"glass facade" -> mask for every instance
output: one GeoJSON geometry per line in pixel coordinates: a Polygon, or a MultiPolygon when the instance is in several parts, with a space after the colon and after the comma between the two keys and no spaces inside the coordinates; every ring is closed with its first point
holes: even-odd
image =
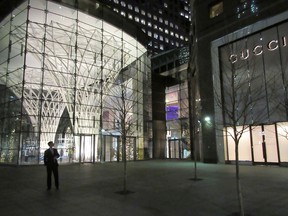
{"type": "Polygon", "coordinates": [[[147,55],[145,47],[134,38],[120,29],[99,18],[94,17],[79,10],[48,1],[40,0],[30,0],[17,7],[1,22],[0,41],[0,162],[11,164],[37,164],[43,162],[43,153],[47,147],[47,141],[54,141],[61,155],[60,162],[89,162],[121,160],[121,151],[123,130],[127,136],[126,145],[127,159],[143,159],[145,155],[149,155],[148,141],[151,136],[151,87],[150,60],[147,55]]]}
{"type": "Polygon", "coordinates": [[[288,51],[287,47],[288,33],[288,23],[284,22],[236,41],[234,41],[219,48],[220,58],[221,78],[223,117],[225,130],[224,134],[225,140],[225,160],[235,160],[235,145],[231,135],[232,126],[236,123],[238,132],[245,128],[239,144],[239,157],[241,161],[250,161],[254,163],[287,163],[287,128],[288,123],[287,88],[288,66],[287,61],[288,51]]]}
{"type": "MultiPolygon", "coordinates": [[[[188,90],[188,85],[187,81],[183,81],[182,83],[177,85],[166,88],[166,125],[167,129],[166,158],[173,158],[186,159],[191,153],[190,135],[189,120],[189,113],[188,90]]],[[[181,73],[181,80],[187,79],[187,75],[186,71],[181,73]]]]}

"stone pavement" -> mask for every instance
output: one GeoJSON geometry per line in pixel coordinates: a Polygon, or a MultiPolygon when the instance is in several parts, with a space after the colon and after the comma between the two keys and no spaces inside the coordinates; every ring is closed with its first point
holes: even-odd
{"type": "MultiPolygon", "coordinates": [[[[15,216],[44,216],[48,215],[79,216],[167,216],[224,216],[233,215],[237,210],[237,200],[235,182],[235,165],[197,163],[199,181],[190,180],[194,177],[194,163],[190,161],[163,160],[128,162],[127,167],[128,175],[127,188],[131,193],[124,195],[116,193],[123,190],[123,163],[108,163],[63,165],[59,165],[60,183],[60,190],[46,191],[46,171],[44,166],[32,166],[16,167],[0,166],[0,215],[15,216]]],[[[243,165],[240,169],[242,182],[245,208],[247,215],[254,216],[288,216],[288,168],[268,166],[247,166],[243,165]]]]}

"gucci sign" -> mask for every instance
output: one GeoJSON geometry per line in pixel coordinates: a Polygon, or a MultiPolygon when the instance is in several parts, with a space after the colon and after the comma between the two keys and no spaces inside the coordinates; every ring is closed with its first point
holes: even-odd
{"type": "Polygon", "coordinates": [[[262,55],[265,50],[270,51],[274,51],[278,49],[279,49],[280,46],[285,47],[287,46],[287,40],[285,35],[284,37],[282,37],[280,41],[275,39],[270,41],[265,45],[257,45],[255,46],[251,49],[247,49],[243,50],[238,54],[231,54],[229,58],[229,61],[233,64],[239,61],[240,60],[246,60],[252,55],[257,56],[262,55]]]}

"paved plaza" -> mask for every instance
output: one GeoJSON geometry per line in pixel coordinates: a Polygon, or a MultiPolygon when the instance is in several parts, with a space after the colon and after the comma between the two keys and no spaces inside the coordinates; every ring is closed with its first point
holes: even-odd
{"type": "MultiPolygon", "coordinates": [[[[128,162],[127,167],[128,174],[127,183],[127,188],[131,193],[124,195],[120,193],[123,189],[123,163],[76,164],[59,166],[60,180],[60,190],[53,189],[46,192],[46,171],[44,166],[26,166],[22,167],[0,166],[0,215],[15,216],[44,216],[48,215],[77,216],[194,216],[224,216],[233,215],[238,209],[235,182],[235,165],[213,164],[198,163],[198,177],[203,180],[197,181],[191,180],[194,176],[194,163],[190,161],[164,160],[152,160],[148,161],[128,162]]],[[[288,216],[288,168],[268,166],[250,166],[244,165],[240,168],[243,189],[243,193],[246,213],[251,216],[288,216]]]]}

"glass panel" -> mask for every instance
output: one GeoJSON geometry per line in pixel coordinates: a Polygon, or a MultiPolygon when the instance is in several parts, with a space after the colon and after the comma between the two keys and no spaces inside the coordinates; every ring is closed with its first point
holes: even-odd
{"type": "Polygon", "coordinates": [[[105,161],[111,161],[112,156],[113,158],[113,153],[111,148],[112,140],[112,136],[105,136],[104,139],[104,143],[105,147],[104,145],[105,153],[104,151],[105,157],[105,161]]]}
{"type": "Polygon", "coordinates": [[[224,144],[224,149],[225,155],[224,153],[225,157],[225,161],[228,160],[229,160],[229,155],[228,148],[229,150],[228,146],[227,135],[227,131],[226,133],[227,128],[223,129],[224,144]]]}
{"type": "MultiPolygon", "coordinates": [[[[239,147],[238,145],[239,155],[239,161],[252,161],[251,148],[250,135],[249,128],[248,128],[246,129],[245,129],[239,141],[239,147]]],[[[227,140],[228,144],[225,143],[225,150],[228,154],[229,155],[224,157],[229,160],[236,160],[235,151],[235,142],[232,136],[232,134],[234,134],[233,130],[230,126],[228,129],[227,127],[227,140]]],[[[239,125],[238,130],[240,130],[243,128],[240,126],[239,125]]]]}
{"type": "Polygon", "coordinates": [[[179,158],[179,151],[180,153],[179,144],[179,140],[169,140],[170,148],[170,158],[179,158]]]}
{"type": "Polygon", "coordinates": [[[279,144],[280,158],[280,162],[288,162],[288,122],[282,122],[284,123],[279,123],[277,124],[278,140],[279,144]]]}
{"type": "Polygon", "coordinates": [[[82,162],[92,162],[93,158],[92,155],[93,157],[93,146],[92,137],[90,136],[81,136],[81,158],[82,162]]]}
{"type": "Polygon", "coordinates": [[[46,2],[44,1],[34,0],[30,0],[29,2],[31,6],[32,7],[40,9],[45,10],[46,6],[46,2]]]}
{"type": "Polygon", "coordinates": [[[75,159],[74,157],[75,161],[75,162],[79,162],[80,150],[80,136],[75,136],[75,159]]]}
{"type": "MultiPolygon", "coordinates": [[[[3,45],[8,47],[4,49],[3,49],[0,54],[0,76],[1,76],[6,73],[6,70],[5,70],[7,66],[6,67],[9,53],[8,44],[9,44],[9,40],[7,40],[7,44],[5,41],[1,41],[0,42],[2,47],[2,42],[3,42],[3,45]]],[[[4,40],[8,39],[8,37],[7,37],[2,40],[4,40]]]]}
{"type": "MultiPolygon", "coordinates": [[[[66,20],[75,19],[77,18],[77,11],[76,13],[75,9],[69,7],[65,7],[56,3],[55,3],[48,1],[48,11],[54,14],[59,14],[60,16],[56,18],[54,16],[53,21],[56,22],[54,21],[61,23],[65,23],[70,22],[66,20]]],[[[49,19],[48,22],[49,23],[50,23],[49,19]]]]}
{"type": "Polygon", "coordinates": [[[227,127],[227,148],[228,156],[228,160],[236,160],[235,153],[235,144],[234,140],[231,135],[232,133],[233,135],[233,130],[230,126],[228,129],[227,127]]]}
{"type": "Polygon", "coordinates": [[[44,29],[45,29],[43,25],[40,25],[36,23],[30,22],[29,21],[28,30],[28,35],[29,33],[27,40],[27,50],[33,52],[42,52],[43,48],[43,38],[45,33],[44,29]]]}
{"type": "Polygon", "coordinates": [[[266,125],[264,126],[265,140],[266,148],[267,158],[267,162],[278,162],[278,155],[276,139],[275,126],[273,125],[266,125]]]}
{"type": "MultiPolygon", "coordinates": [[[[104,142],[106,146],[105,147],[105,161],[117,161],[117,157],[121,154],[118,151],[118,139],[117,137],[109,136],[104,136],[105,142],[104,142]]],[[[120,152],[121,150],[122,149],[119,149],[120,152]]]]}
{"type": "Polygon", "coordinates": [[[3,148],[0,153],[1,153],[0,157],[0,161],[1,163],[16,164],[18,159],[18,149],[15,149],[3,148]]]}
{"type": "Polygon", "coordinates": [[[34,53],[28,52],[26,55],[26,61],[27,67],[36,68],[41,68],[42,66],[42,56],[43,58],[42,54],[38,53],[34,53]]]}
{"type": "MultiPolygon", "coordinates": [[[[24,164],[34,164],[38,162],[38,144],[37,140],[29,139],[25,139],[27,140],[23,140],[21,155],[21,162],[24,164]]],[[[41,159],[43,160],[44,159],[40,157],[40,159],[41,159]]]]}
{"type": "Polygon", "coordinates": [[[245,129],[239,142],[239,160],[242,161],[252,161],[251,148],[250,135],[250,131],[248,127],[247,129],[245,129]]]}
{"type": "Polygon", "coordinates": [[[263,155],[263,149],[262,145],[263,141],[263,133],[261,127],[262,126],[258,126],[252,129],[253,150],[254,162],[263,162],[265,161],[263,155]]]}
{"type": "MultiPolygon", "coordinates": [[[[34,22],[40,23],[43,24],[45,23],[45,15],[44,11],[37,9],[31,8],[29,12],[29,18],[28,16],[29,21],[34,22]]],[[[38,24],[35,24],[35,26],[38,26],[38,24]]]]}
{"type": "Polygon", "coordinates": [[[10,27],[11,22],[6,22],[5,24],[3,20],[1,23],[2,24],[1,26],[0,37],[1,43],[1,47],[3,46],[4,48],[4,45],[8,45],[9,41],[9,37],[10,27]],[[6,40],[6,42],[7,43],[3,44],[2,43],[3,38],[6,38],[5,42],[6,40]]]}
{"type": "Polygon", "coordinates": [[[25,71],[25,83],[28,84],[28,85],[34,83],[32,84],[40,85],[40,84],[42,80],[42,75],[43,71],[41,69],[31,68],[27,67],[25,71]]]}
{"type": "Polygon", "coordinates": [[[127,138],[126,143],[126,154],[127,160],[133,160],[137,158],[134,158],[134,157],[136,153],[135,150],[136,152],[135,146],[136,142],[135,144],[135,138],[131,137],[133,138],[127,138]]]}
{"type": "Polygon", "coordinates": [[[14,9],[13,14],[14,16],[12,21],[13,23],[12,28],[12,32],[14,29],[20,33],[20,32],[25,35],[25,31],[27,16],[27,4],[28,2],[26,1],[18,7],[19,8],[14,9]]]}

